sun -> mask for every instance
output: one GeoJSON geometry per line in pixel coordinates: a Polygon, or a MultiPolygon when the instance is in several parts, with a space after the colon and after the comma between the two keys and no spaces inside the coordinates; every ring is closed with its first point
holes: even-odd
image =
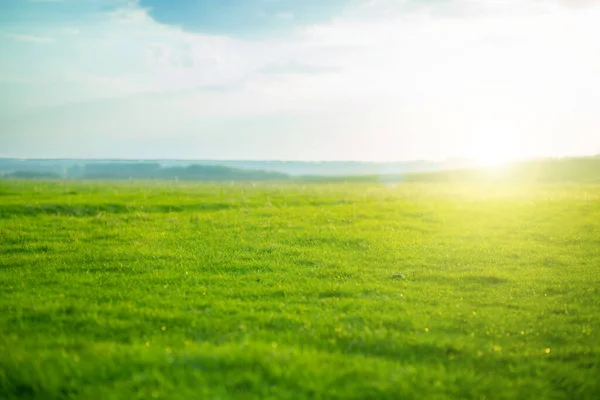
{"type": "Polygon", "coordinates": [[[472,154],[478,166],[483,167],[500,167],[510,163],[516,159],[518,155],[518,149],[512,142],[497,136],[488,137],[483,138],[474,146],[472,154]]]}
{"type": "Polygon", "coordinates": [[[505,165],[511,162],[515,158],[508,153],[497,149],[488,149],[490,150],[483,151],[477,154],[475,158],[477,165],[483,167],[497,167],[505,165]]]}

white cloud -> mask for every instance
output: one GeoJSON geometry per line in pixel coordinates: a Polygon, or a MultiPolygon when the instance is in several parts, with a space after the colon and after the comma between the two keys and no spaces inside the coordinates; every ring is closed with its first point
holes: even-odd
{"type": "Polygon", "coordinates": [[[126,7],[117,9],[113,11],[106,13],[110,21],[122,23],[134,23],[151,22],[152,20],[147,11],[138,7],[134,4],[133,4],[126,7]]]}

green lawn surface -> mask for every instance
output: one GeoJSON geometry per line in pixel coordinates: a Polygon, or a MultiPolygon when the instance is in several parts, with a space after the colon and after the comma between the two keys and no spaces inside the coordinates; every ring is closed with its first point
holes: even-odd
{"type": "Polygon", "coordinates": [[[445,399],[600,399],[600,185],[592,183],[414,183],[394,184],[240,183],[0,181],[0,398],[72,399],[261,399],[302,398],[445,399]]]}

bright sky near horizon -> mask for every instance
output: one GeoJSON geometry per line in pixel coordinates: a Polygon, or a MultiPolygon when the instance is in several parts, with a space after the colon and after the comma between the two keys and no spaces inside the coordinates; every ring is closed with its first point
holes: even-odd
{"type": "Polygon", "coordinates": [[[404,160],[467,157],[492,161],[518,157],[584,155],[600,153],[600,1],[568,0],[45,0],[0,0],[0,157],[256,159],[305,160],[404,160]]]}

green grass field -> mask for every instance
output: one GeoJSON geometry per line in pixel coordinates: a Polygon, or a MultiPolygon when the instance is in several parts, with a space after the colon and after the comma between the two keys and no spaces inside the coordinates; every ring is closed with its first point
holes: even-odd
{"type": "Polygon", "coordinates": [[[0,398],[228,399],[233,398],[514,399],[600,399],[600,184],[509,184],[409,183],[396,185],[360,184],[212,184],[164,182],[36,182],[2,181],[0,191],[0,398]]]}

